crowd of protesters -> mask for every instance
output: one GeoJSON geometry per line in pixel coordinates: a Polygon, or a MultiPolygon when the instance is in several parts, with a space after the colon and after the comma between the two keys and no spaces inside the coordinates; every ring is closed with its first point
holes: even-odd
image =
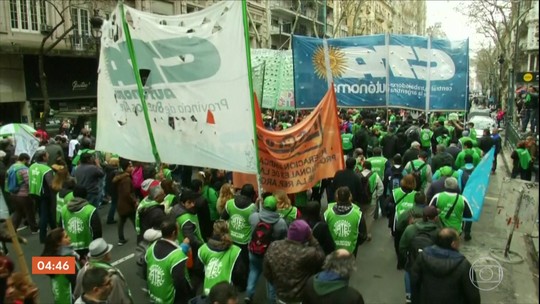
{"type": "MultiPolygon", "coordinates": [[[[134,162],[116,155],[95,150],[95,140],[85,128],[69,140],[58,138],[45,140],[33,156],[23,153],[14,156],[13,144],[8,138],[0,148],[0,184],[16,229],[24,225],[39,236],[44,256],[75,256],[80,266],[75,275],[50,275],[55,303],[137,303],[131,296],[129,283],[119,270],[110,264],[110,253],[113,246],[103,239],[102,225],[117,225],[117,246],[132,246],[142,278],[146,281],[149,300],[158,303],[236,303],[239,294],[244,294],[244,303],[255,303],[258,281],[264,276],[267,303],[364,303],[356,286],[349,285],[362,244],[373,240],[374,221],[387,219],[389,231],[393,235],[397,269],[404,270],[406,303],[480,303],[480,294],[468,276],[471,265],[459,251],[459,244],[472,238],[472,223],[464,220],[473,216],[473,212],[462,192],[479,161],[494,146],[496,158],[501,149],[501,139],[496,130],[485,129],[479,137],[473,125],[460,121],[459,117],[435,113],[428,117],[420,113],[415,119],[405,111],[377,111],[340,110],[340,130],[346,167],[332,178],[319,181],[312,189],[289,195],[285,189],[271,193],[258,193],[254,184],[235,185],[230,172],[206,168],[134,162]],[[136,230],[137,240],[128,240],[123,232],[126,228],[136,230]],[[443,293],[431,280],[436,275],[438,283],[452,288],[443,293]],[[107,207],[107,219],[101,219],[98,211],[107,207]]],[[[0,257],[0,280],[7,288],[3,297],[10,303],[34,303],[40,295],[28,278],[14,271],[13,263],[6,257],[0,257]]],[[[532,161],[538,152],[530,140],[519,144],[513,155],[515,176],[531,179],[532,161]]],[[[264,125],[277,132],[298,123],[309,113],[267,113],[264,125]]],[[[491,173],[496,171],[496,160],[491,173]]]]}

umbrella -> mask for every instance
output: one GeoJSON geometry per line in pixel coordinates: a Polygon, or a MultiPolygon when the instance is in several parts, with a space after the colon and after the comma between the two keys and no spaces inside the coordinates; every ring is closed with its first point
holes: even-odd
{"type": "Polygon", "coordinates": [[[37,131],[35,129],[27,125],[23,124],[16,123],[12,123],[0,127],[0,136],[6,136],[15,134],[19,129],[23,129],[29,133],[33,134],[37,131]]]}

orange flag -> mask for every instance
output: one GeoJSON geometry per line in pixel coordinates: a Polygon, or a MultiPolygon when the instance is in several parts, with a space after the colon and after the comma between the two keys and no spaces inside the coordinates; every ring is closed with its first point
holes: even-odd
{"type": "MultiPolygon", "coordinates": [[[[344,165],[340,134],[339,129],[335,94],[333,88],[330,88],[315,110],[298,124],[283,131],[277,132],[266,130],[257,103],[256,107],[256,114],[258,146],[261,171],[261,186],[264,191],[271,192],[282,189],[288,193],[297,193],[311,188],[322,179],[333,177],[336,171],[342,169],[344,165]]],[[[234,173],[233,178],[235,186],[240,187],[246,182],[253,183],[255,177],[244,174],[234,173]]]]}

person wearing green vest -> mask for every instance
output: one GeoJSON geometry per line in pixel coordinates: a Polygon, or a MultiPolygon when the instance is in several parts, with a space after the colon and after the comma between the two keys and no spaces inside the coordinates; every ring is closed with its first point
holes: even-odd
{"type": "Polygon", "coordinates": [[[45,240],[48,226],[52,229],[56,228],[56,210],[55,195],[51,188],[54,174],[51,168],[47,165],[49,154],[43,150],[39,150],[34,155],[35,162],[28,169],[29,194],[34,200],[39,209],[39,239],[42,244],[45,240]]]}
{"type": "Polygon", "coordinates": [[[421,147],[424,151],[428,152],[428,156],[430,156],[432,148],[432,141],[433,131],[430,129],[429,124],[426,123],[420,131],[420,141],[421,147]]]}
{"type": "Polygon", "coordinates": [[[30,160],[30,156],[25,153],[20,153],[16,163],[9,168],[6,173],[6,192],[8,192],[8,178],[11,171],[16,175],[17,188],[16,192],[11,192],[10,195],[11,204],[14,210],[12,216],[13,225],[15,230],[19,227],[23,219],[25,218],[31,231],[34,234],[38,232],[38,225],[36,221],[34,203],[29,194],[29,179],[28,164],[30,160]]]}
{"type": "Polygon", "coordinates": [[[184,190],[180,197],[180,203],[175,206],[171,212],[171,214],[175,217],[179,227],[177,241],[180,243],[184,239],[188,237],[194,256],[196,256],[199,248],[205,243],[202,235],[198,217],[196,211],[195,201],[198,197],[197,193],[190,190],[184,190]]]}
{"type": "Polygon", "coordinates": [[[382,156],[382,149],[379,147],[375,147],[373,150],[373,156],[365,160],[370,162],[372,167],[372,172],[373,172],[382,180],[384,179],[384,175],[386,170],[389,166],[390,164],[386,158],[382,156]]]}
{"type": "Polygon", "coordinates": [[[73,293],[76,283],[76,279],[79,268],[78,262],[80,256],[74,251],[68,233],[62,228],[55,228],[48,232],[44,241],[44,248],[41,255],[43,257],[75,257],[76,261],[75,270],[75,274],[59,274],[49,275],[51,279],[51,283],[54,302],[56,304],[72,304],[74,300],[73,293]]]}
{"type": "Polygon", "coordinates": [[[359,207],[352,203],[352,195],[350,191],[347,187],[341,187],[336,190],[336,203],[330,207],[325,211],[323,216],[324,220],[328,225],[328,228],[336,246],[336,249],[345,249],[352,253],[355,257],[356,256],[358,248],[367,238],[367,230],[365,220],[359,207]]]}
{"type": "Polygon", "coordinates": [[[108,303],[133,304],[134,302],[126,279],[119,269],[110,264],[112,260],[111,252],[113,245],[109,244],[102,238],[97,238],[90,243],[87,263],[80,269],[77,275],[76,285],[74,291],[74,297],[78,298],[82,295],[83,287],[83,277],[88,270],[94,268],[101,268],[106,270],[110,274],[112,291],[107,298],[108,303]]]}
{"type": "Polygon", "coordinates": [[[349,157],[352,155],[353,149],[353,135],[350,130],[345,130],[345,132],[341,134],[341,135],[343,154],[349,157]]]}
{"type": "Polygon", "coordinates": [[[57,205],[56,211],[57,209],[57,223],[59,226],[61,225],[62,211],[65,205],[69,202],[74,198],[73,191],[72,189],[60,189],[62,190],[57,193],[57,197],[56,201],[57,205]]]}
{"type": "Polygon", "coordinates": [[[83,292],[80,297],[78,297],[74,304],[104,303],[109,303],[108,298],[112,291],[112,280],[111,275],[106,269],[102,268],[93,268],[86,271],[82,280],[83,288],[83,292]]]}
{"type": "Polygon", "coordinates": [[[186,303],[195,295],[195,290],[192,285],[191,278],[188,272],[188,255],[190,248],[188,239],[183,239],[179,246],[178,240],[179,228],[176,220],[169,216],[160,224],[162,237],[150,245],[146,252],[144,261],[142,266],[143,272],[146,276],[148,292],[153,303],[162,303],[181,304],[186,303]]]}
{"type": "Polygon", "coordinates": [[[525,141],[520,141],[517,145],[516,150],[512,152],[511,157],[513,161],[513,168],[511,176],[512,178],[516,178],[519,173],[521,180],[531,181],[532,177],[532,171],[533,163],[532,158],[528,149],[527,150],[527,145],[525,141]]]}
{"type": "Polygon", "coordinates": [[[273,196],[277,199],[277,212],[279,213],[280,217],[284,219],[288,226],[295,220],[301,217],[301,213],[296,206],[292,206],[291,202],[284,190],[279,190],[274,192],[273,196]]]}
{"type": "Polygon", "coordinates": [[[396,221],[396,232],[394,236],[394,247],[397,257],[397,269],[403,269],[405,266],[406,258],[400,254],[400,246],[401,240],[408,226],[413,223],[421,221],[423,216],[423,212],[426,206],[427,202],[425,194],[421,192],[416,192],[414,195],[414,204],[412,208],[400,214],[396,221]]]}
{"type": "Polygon", "coordinates": [[[198,258],[204,266],[205,276],[203,286],[203,294],[208,295],[212,287],[218,283],[223,281],[237,285],[247,274],[244,270],[245,266],[240,264],[243,262],[239,259],[241,248],[233,244],[230,236],[227,222],[223,220],[219,220],[214,223],[212,236],[206,244],[202,245],[198,252],[198,258]]]}
{"type": "Polygon", "coordinates": [[[73,192],[74,198],[64,206],[61,212],[61,220],[62,226],[70,237],[71,243],[76,252],[84,259],[88,252],[89,245],[92,240],[102,237],[102,230],[101,221],[96,208],[88,202],[85,198],[87,196],[86,189],[80,186],[76,186],[73,192]]]}
{"type": "Polygon", "coordinates": [[[472,155],[473,159],[473,162],[474,166],[477,166],[481,160],[480,157],[474,149],[473,151],[473,146],[472,141],[466,141],[464,144],[464,148],[457,156],[455,162],[455,168],[461,168],[465,165],[464,159],[466,155],[472,155]]]}
{"type": "Polygon", "coordinates": [[[462,137],[458,139],[459,145],[462,149],[463,149],[465,145],[465,142],[469,141],[473,143],[473,146],[475,146],[475,143],[469,134],[469,131],[467,130],[463,130],[462,133],[462,137]]]}
{"type": "Polygon", "coordinates": [[[427,161],[428,156],[425,151],[420,151],[418,158],[407,163],[403,171],[403,176],[410,174],[414,175],[416,179],[416,190],[424,192],[428,189],[432,182],[432,171],[430,166],[427,161]]]}
{"type": "Polygon", "coordinates": [[[353,153],[353,157],[356,161],[356,164],[354,170],[355,173],[360,173],[362,170],[363,172],[363,164],[366,159],[365,158],[363,150],[360,148],[356,148],[353,153]]]}
{"type": "Polygon", "coordinates": [[[384,186],[381,178],[373,172],[371,162],[366,160],[364,163],[362,172],[359,173],[360,181],[360,195],[359,206],[365,218],[367,230],[367,241],[371,241],[371,230],[373,221],[378,218],[380,212],[379,208],[380,200],[384,193],[384,186]],[[367,179],[367,187],[363,187],[367,179]]]}
{"type": "Polygon", "coordinates": [[[477,133],[475,127],[474,129],[474,124],[473,122],[469,122],[468,121],[467,126],[469,132],[469,136],[473,142],[473,146],[477,146],[477,133]]]}
{"type": "Polygon", "coordinates": [[[202,188],[202,196],[207,200],[209,208],[210,214],[210,218],[211,222],[213,222],[219,219],[219,215],[217,211],[217,201],[219,196],[217,192],[210,186],[210,182],[205,180],[204,184],[202,188]]]}
{"type": "MultiPolygon", "coordinates": [[[[456,178],[452,177],[448,177],[445,181],[445,191],[442,192],[435,195],[430,202],[429,205],[437,207],[440,211],[440,215],[439,217],[443,226],[446,227],[453,228],[461,234],[463,218],[472,218],[473,214],[469,203],[465,197],[459,193],[458,182],[456,178]]],[[[464,236],[470,240],[470,233],[464,236]]]]}
{"type": "Polygon", "coordinates": [[[80,140],[80,147],[75,156],[73,157],[72,162],[72,169],[74,169],[79,164],[80,158],[83,153],[89,153],[94,155],[95,151],[91,149],[92,141],[88,138],[85,137],[80,140]]]}
{"type": "Polygon", "coordinates": [[[161,186],[158,185],[150,188],[148,196],[141,200],[137,207],[135,215],[135,228],[137,235],[137,243],[143,240],[144,232],[149,229],[153,227],[158,227],[160,223],[165,216],[164,207],[161,203],[164,201],[165,194],[161,186]]]}

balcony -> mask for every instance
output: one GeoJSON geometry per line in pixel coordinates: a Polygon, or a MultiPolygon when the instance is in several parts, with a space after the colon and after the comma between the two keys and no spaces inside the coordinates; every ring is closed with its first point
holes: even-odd
{"type": "Polygon", "coordinates": [[[270,28],[270,34],[273,35],[277,35],[290,36],[292,29],[292,25],[289,23],[285,23],[287,24],[282,24],[280,29],[280,26],[272,25],[270,28]]]}
{"type": "Polygon", "coordinates": [[[89,35],[80,35],[79,33],[75,32],[75,34],[69,35],[70,45],[71,43],[71,49],[75,51],[85,51],[94,50],[95,46],[95,43],[94,38],[89,35]]]}

